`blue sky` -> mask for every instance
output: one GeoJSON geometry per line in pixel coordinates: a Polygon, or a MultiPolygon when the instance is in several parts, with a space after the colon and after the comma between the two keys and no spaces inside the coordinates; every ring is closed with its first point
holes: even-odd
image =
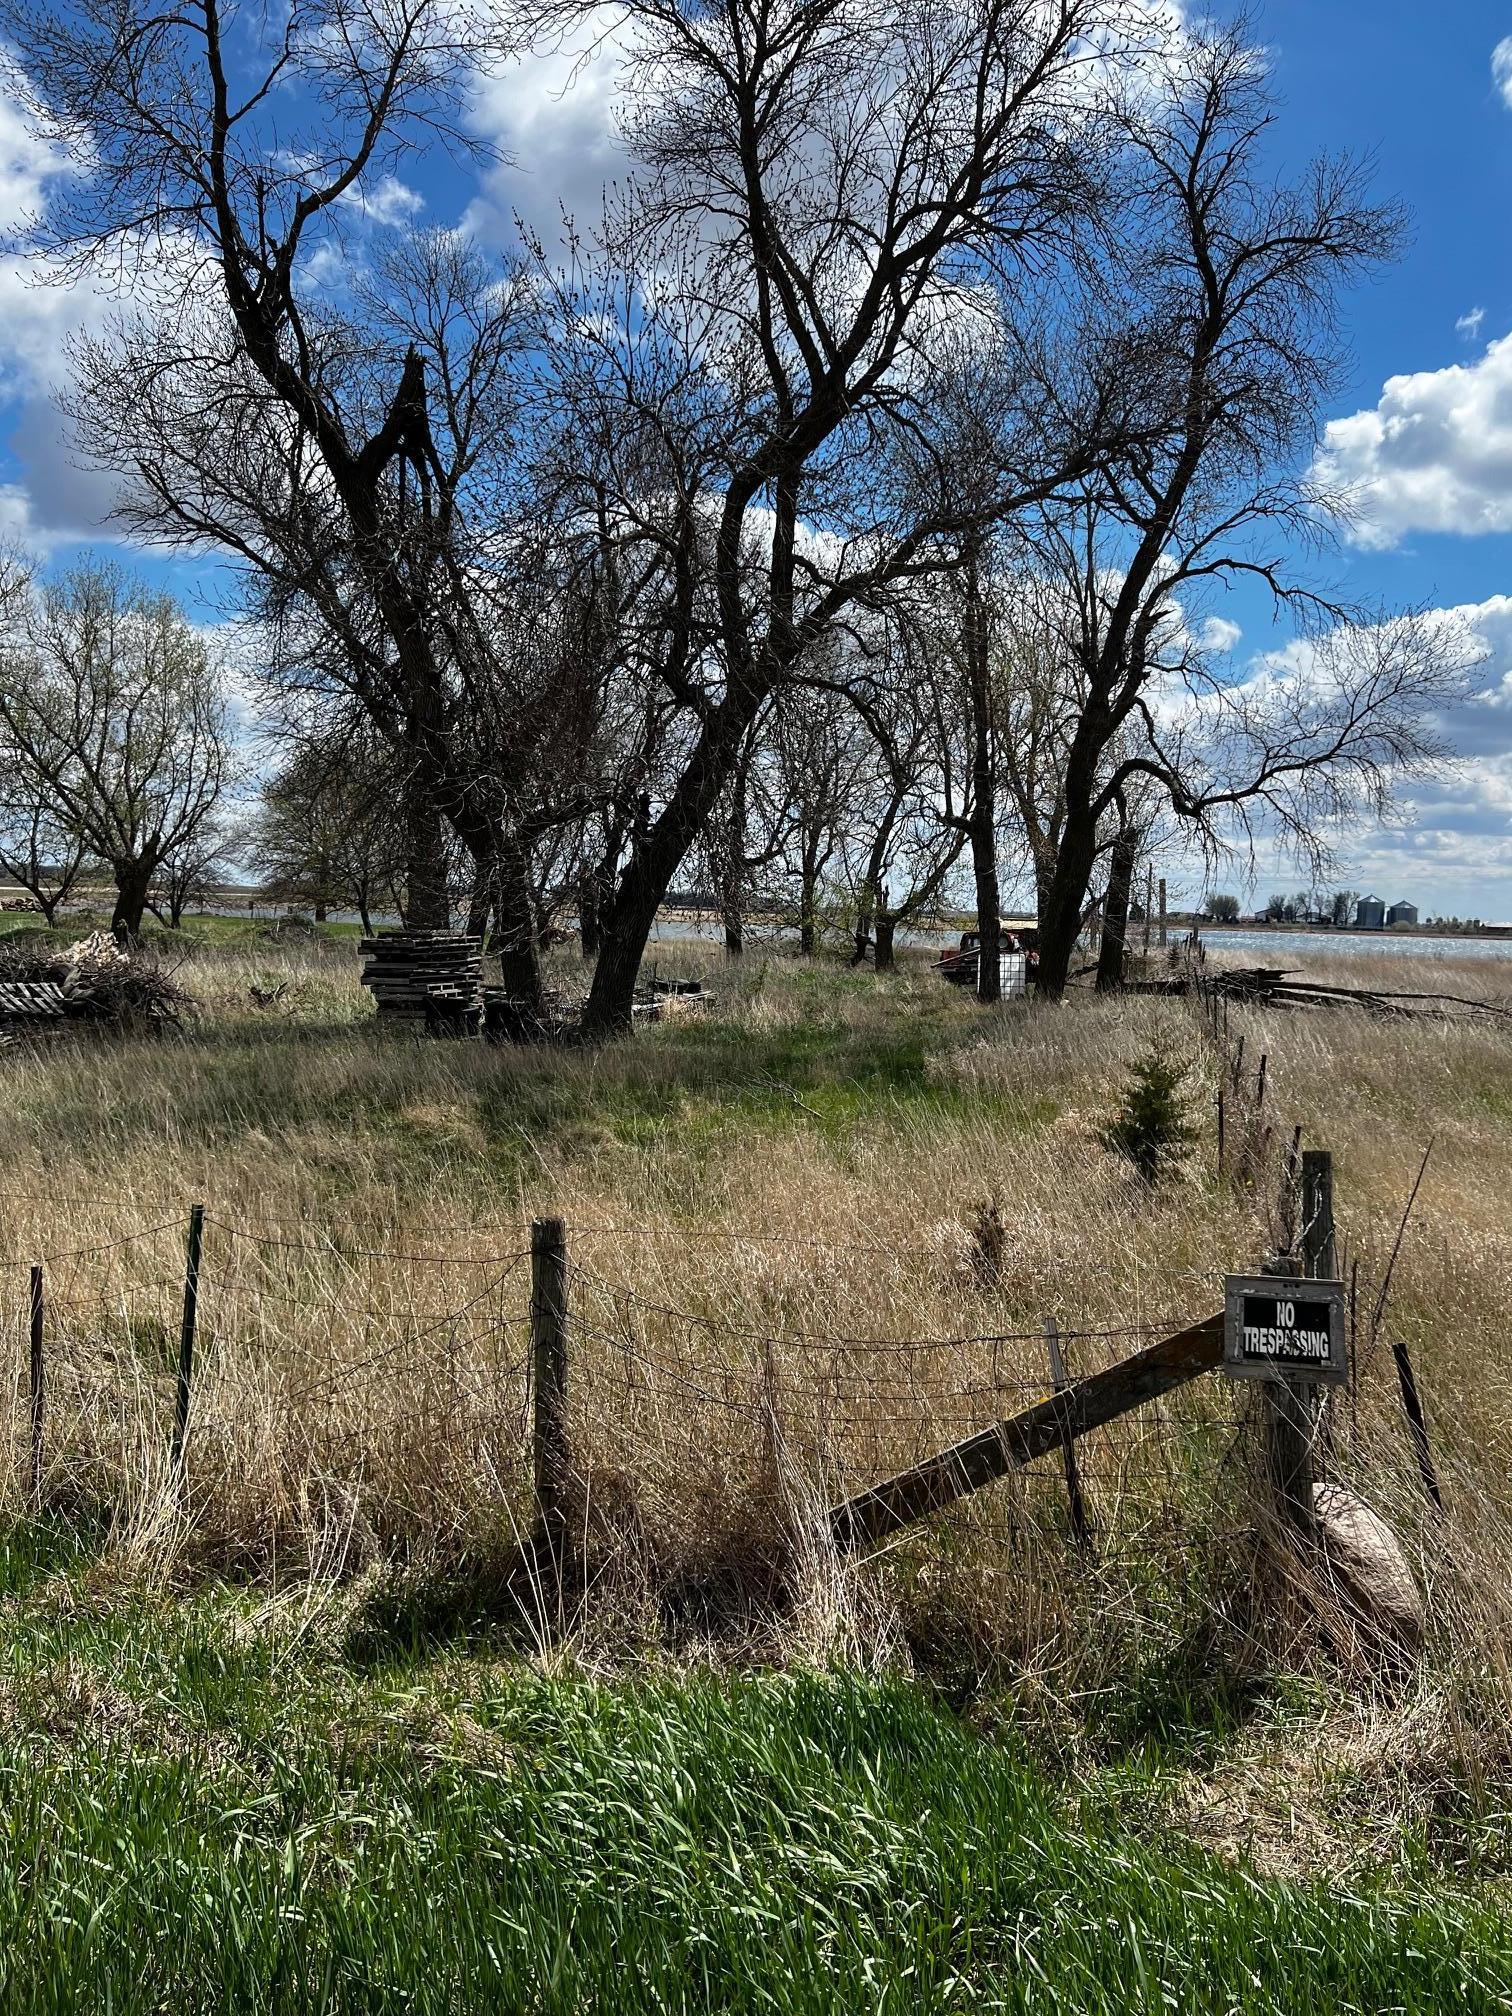
{"type": "MultiPolygon", "coordinates": [[[[1345,312],[1354,368],[1319,449],[1323,469],[1355,487],[1366,519],[1329,571],[1352,596],[1459,611],[1485,656],[1476,677],[1484,695],[1451,724],[1465,762],[1452,781],[1415,791],[1400,830],[1351,838],[1341,880],[1416,899],[1425,910],[1512,919],[1512,257],[1512,1],[1449,0],[1432,9],[1410,0],[1272,0],[1255,18],[1282,106],[1272,141],[1282,171],[1324,147],[1370,155],[1377,191],[1403,200],[1411,215],[1411,238],[1401,263],[1349,297],[1345,312]]],[[[476,123],[520,164],[476,173],[438,155],[407,171],[414,190],[378,192],[369,231],[400,228],[413,216],[467,224],[486,239],[507,240],[515,209],[549,232],[563,207],[587,215],[615,166],[610,63],[590,64],[568,90],[570,63],[560,55],[492,81],[476,100],[476,123]]],[[[24,259],[0,260],[0,528],[60,559],[107,538],[108,486],[74,464],[49,395],[64,371],[63,336],[101,313],[98,302],[30,286],[24,259]]],[[[46,198],[49,168],[0,99],[0,212],[8,224],[46,198]]],[[[1241,628],[1235,670],[1281,639],[1260,599],[1235,595],[1220,610],[1241,628]]],[[[174,587],[209,612],[217,596],[214,570],[179,561],[170,571],[174,587]]],[[[1280,863],[1260,865],[1260,892],[1296,881],[1280,863]]]]}

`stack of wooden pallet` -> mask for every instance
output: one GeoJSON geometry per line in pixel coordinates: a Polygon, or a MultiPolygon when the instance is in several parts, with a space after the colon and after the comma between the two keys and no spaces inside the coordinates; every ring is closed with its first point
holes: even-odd
{"type": "Polygon", "coordinates": [[[482,1005],[481,940],[476,935],[436,930],[405,930],[385,933],[360,941],[365,962],[361,983],[373,993],[380,1014],[475,1022],[482,1005]]]}
{"type": "Polygon", "coordinates": [[[34,1031],[60,1023],[69,1011],[69,1003],[60,984],[52,981],[0,981],[0,1035],[34,1031]]]}

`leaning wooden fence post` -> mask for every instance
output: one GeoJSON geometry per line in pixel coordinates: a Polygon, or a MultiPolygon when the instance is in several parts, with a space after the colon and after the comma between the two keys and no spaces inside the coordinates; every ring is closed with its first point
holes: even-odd
{"type": "MultiPolygon", "coordinates": [[[[1071,1529],[1076,1545],[1086,1551],[1090,1545],[1091,1533],[1080,1482],[1074,1437],[1068,1436],[1063,1445],[1063,1453],[1071,1529]]],[[[1068,1381],[1056,1320],[1052,1317],[1045,1320],[1045,1334],[1050,1364],[1053,1389],[1058,1396],[1067,1390],[1068,1381]]]]}
{"type": "Polygon", "coordinates": [[[533,1459],[535,1492],[540,1534],[559,1570],[562,1564],[569,1462],[567,1402],[567,1266],[565,1228],[560,1217],[533,1220],[531,1325],[534,1383],[533,1459]]]}
{"type": "Polygon", "coordinates": [[[203,1237],[204,1206],[196,1203],[191,1209],[187,1239],[180,1343],[178,1365],[174,1429],[171,1450],[171,1468],[176,1482],[182,1480],[186,1437],[188,1424],[197,1320],[198,1291],[203,1237]]]}
{"type": "Polygon", "coordinates": [[[30,1459],[29,1490],[33,1504],[40,1504],[43,1466],[43,1441],[45,1400],[43,1346],[44,1322],[44,1282],[42,1265],[36,1264],[30,1268],[30,1459]]]}

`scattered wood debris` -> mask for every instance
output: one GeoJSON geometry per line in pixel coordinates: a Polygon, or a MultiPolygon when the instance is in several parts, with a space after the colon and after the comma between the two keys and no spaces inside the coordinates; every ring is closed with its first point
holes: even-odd
{"type": "Polygon", "coordinates": [[[711,1004],[713,997],[705,991],[702,981],[697,979],[658,979],[653,975],[647,986],[639,991],[632,1005],[632,1016],[650,1022],[703,1010],[711,1004]]]}
{"type": "Polygon", "coordinates": [[[0,1029],[11,1035],[54,1033],[67,1022],[90,1021],[120,1028],[178,1027],[191,1000],[174,978],[148,952],[122,949],[108,932],[100,931],[65,947],[37,943],[34,934],[22,934],[18,942],[0,944],[0,1029]]]}
{"type": "Polygon", "coordinates": [[[0,980],[0,1029],[15,1029],[18,1025],[62,1019],[67,1011],[67,1002],[60,985],[53,981],[16,981],[0,980]]]}
{"type": "Polygon", "coordinates": [[[1296,978],[1294,969],[1255,968],[1251,969],[1204,968],[1199,976],[1183,973],[1126,983],[1126,991],[1181,995],[1197,992],[1239,1002],[1286,1009],[1349,1009],[1389,1017],[1512,1021],[1512,1004],[1436,992],[1353,987],[1296,978]]]}

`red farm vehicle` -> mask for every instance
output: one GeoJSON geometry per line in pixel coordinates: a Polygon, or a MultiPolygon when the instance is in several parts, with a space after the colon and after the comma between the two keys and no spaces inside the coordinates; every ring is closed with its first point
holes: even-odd
{"type": "MultiPolygon", "coordinates": [[[[1000,992],[1003,999],[1024,995],[1037,978],[1039,934],[1035,926],[1004,923],[1000,925],[1000,992]]],[[[980,940],[978,931],[971,930],[961,934],[958,946],[948,949],[939,956],[938,969],[942,976],[953,984],[976,988],[980,962],[980,940]]]]}

